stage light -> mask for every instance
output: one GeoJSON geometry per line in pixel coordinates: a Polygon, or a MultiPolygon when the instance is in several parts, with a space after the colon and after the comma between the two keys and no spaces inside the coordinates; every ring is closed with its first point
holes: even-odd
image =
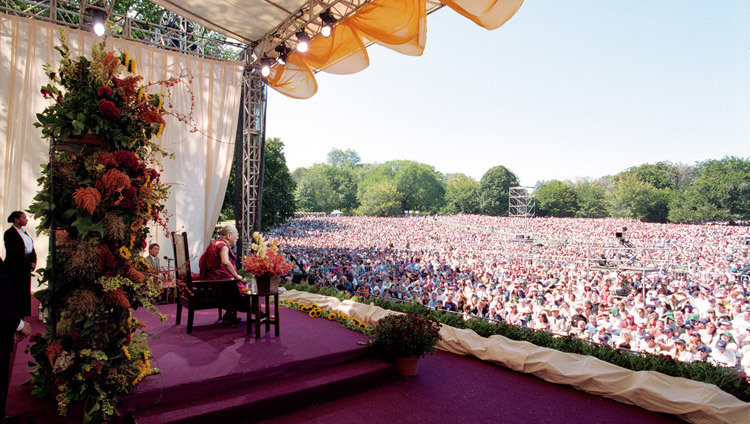
{"type": "Polygon", "coordinates": [[[260,62],[261,67],[260,70],[262,77],[267,77],[270,75],[271,65],[271,60],[267,58],[263,58],[260,62]]]}
{"type": "Polygon", "coordinates": [[[97,36],[102,36],[105,32],[105,22],[107,18],[107,15],[105,11],[98,9],[92,9],[91,13],[92,17],[93,30],[97,36]]]}
{"type": "Polygon", "coordinates": [[[285,45],[280,45],[275,48],[275,51],[279,53],[279,54],[276,60],[282,66],[286,64],[286,62],[288,55],[290,51],[288,47],[285,45]]]}
{"type": "Polygon", "coordinates": [[[298,41],[298,43],[296,47],[297,51],[303,53],[307,51],[309,47],[310,38],[304,31],[300,31],[295,34],[295,35],[298,41]]]}
{"type": "Polygon", "coordinates": [[[333,26],[336,22],[336,20],[330,12],[331,11],[325,11],[319,15],[319,16],[323,23],[321,30],[321,34],[326,38],[330,36],[332,32],[333,26]]]}

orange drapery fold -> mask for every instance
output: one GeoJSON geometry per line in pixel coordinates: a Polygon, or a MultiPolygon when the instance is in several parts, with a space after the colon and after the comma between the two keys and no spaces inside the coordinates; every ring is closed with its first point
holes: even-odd
{"type": "Polygon", "coordinates": [[[374,1],[364,6],[356,13],[347,19],[363,36],[367,41],[371,41],[406,55],[419,56],[424,52],[426,33],[426,4],[424,0],[405,0],[401,1],[374,1]]]}
{"type": "Polygon", "coordinates": [[[455,11],[476,23],[484,28],[491,30],[500,27],[514,15],[522,5],[523,0],[440,0],[446,5],[455,11]]]}
{"type": "Polygon", "coordinates": [[[272,87],[281,93],[293,98],[304,99],[312,97],[317,91],[317,83],[311,69],[299,55],[295,52],[288,55],[285,66],[274,66],[267,80],[268,85],[272,87]]]}
{"type": "Polygon", "coordinates": [[[369,66],[369,57],[360,36],[347,20],[336,25],[329,38],[318,36],[311,41],[309,50],[304,55],[304,60],[312,69],[319,69],[329,73],[338,74],[351,74],[363,70],[369,66]]]}
{"type": "MultiPolygon", "coordinates": [[[[349,74],[358,72],[369,66],[369,58],[364,43],[373,42],[403,54],[417,56],[421,55],[425,49],[426,29],[426,0],[374,0],[335,26],[330,39],[318,35],[311,41],[309,50],[305,53],[295,52],[289,55],[285,66],[274,66],[267,82],[269,86],[290,97],[301,99],[308,98],[317,92],[317,83],[313,74],[313,69],[335,74],[349,74]]],[[[524,0],[442,0],[447,6],[486,29],[496,29],[509,20],[518,11],[524,0]]]]}

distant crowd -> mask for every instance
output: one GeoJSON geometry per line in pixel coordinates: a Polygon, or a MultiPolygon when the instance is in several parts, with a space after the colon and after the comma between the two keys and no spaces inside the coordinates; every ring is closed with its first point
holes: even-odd
{"type": "Polygon", "coordinates": [[[338,217],[310,214],[296,218],[271,233],[298,264],[297,275],[318,286],[327,286],[364,297],[374,296],[422,304],[438,310],[531,328],[574,337],[627,350],[666,354],[684,362],[705,361],[750,372],[750,229],[744,226],[653,224],[621,219],[510,218],[469,215],[400,218],[338,217]]]}

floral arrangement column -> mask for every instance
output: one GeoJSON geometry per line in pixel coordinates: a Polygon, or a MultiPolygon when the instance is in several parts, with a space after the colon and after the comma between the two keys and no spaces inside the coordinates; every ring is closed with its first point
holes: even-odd
{"type": "Polygon", "coordinates": [[[130,391],[144,377],[152,373],[147,336],[141,323],[131,316],[131,310],[143,307],[158,312],[151,300],[160,292],[147,274],[148,266],[139,253],[145,249],[149,222],[155,222],[165,229],[164,206],[169,187],[159,181],[159,161],[165,154],[152,140],[164,130],[163,96],[148,93],[148,88],[164,86],[168,89],[176,83],[177,79],[144,85],[136,72],[136,62],[126,53],[119,54],[105,49],[104,41],[94,46],[90,57],[73,57],[61,32],[61,45],[56,47],[62,57],[59,70],[44,66],[50,82],[42,88],[41,94],[53,101],[38,117],[37,125],[52,145],[51,165],[43,166],[42,187],[30,209],[40,221],[40,231],[52,234],[54,258],[42,272],[45,288],[36,295],[50,312],[46,334],[34,336],[30,350],[35,362],[31,371],[32,394],[55,398],[60,415],[66,415],[69,403],[84,403],[84,421],[105,421],[115,415],[119,396],[130,391]],[[86,142],[92,139],[99,145],[96,149],[64,149],[65,144],[86,142]]]}

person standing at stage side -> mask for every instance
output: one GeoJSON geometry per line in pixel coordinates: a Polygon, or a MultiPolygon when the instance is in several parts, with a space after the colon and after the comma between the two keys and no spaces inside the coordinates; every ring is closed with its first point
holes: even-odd
{"type": "Polygon", "coordinates": [[[1,257],[0,259],[0,423],[5,423],[5,415],[7,396],[9,386],[10,368],[12,365],[10,362],[16,347],[16,342],[21,340],[31,333],[31,328],[30,324],[22,320],[20,314],[15,310],[14,291],[8,276],[7,268],[1,257]]]}
{"type": "Polygon", "coordinates": [[[23,228],[28,222],[26,214],[21,211],[13,211],[8,218],[8,222],[14,224],[4,234],[4,243],[6,251],[6,256],[5,260],[16,303],[16,311],[23,317],[31,316],[31,273],[36,267],[37,257],[32,239],[23,228]]]}

